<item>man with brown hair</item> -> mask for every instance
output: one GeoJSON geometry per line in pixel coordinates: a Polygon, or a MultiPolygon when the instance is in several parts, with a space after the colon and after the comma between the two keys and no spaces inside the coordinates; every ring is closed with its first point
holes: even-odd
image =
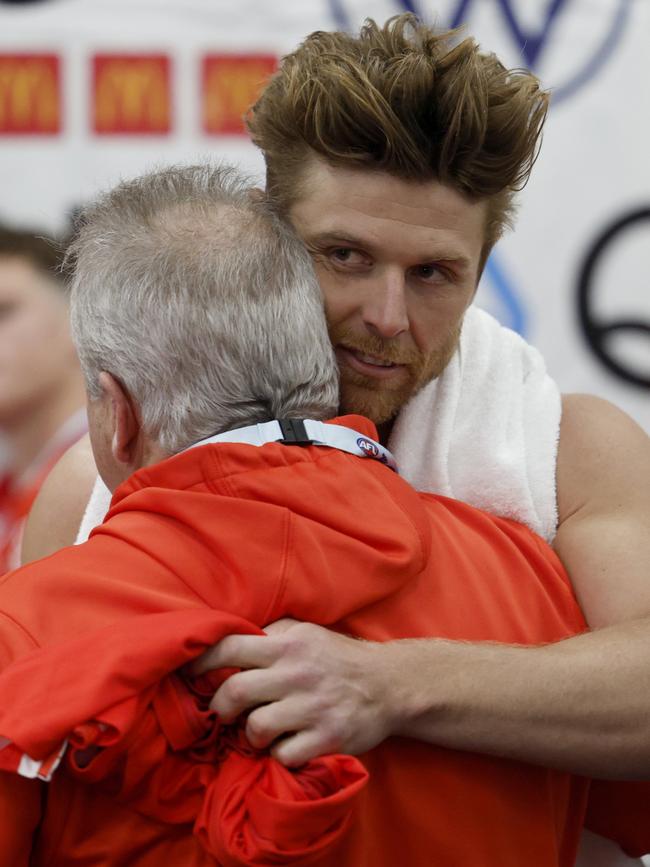
{"type": "MultiPolygon", "coordinates": [[[[406,15],[379,27],[370,21],[357,38],[344,33],[315,33],[285,60],[249,116],[250,132],[267,160],[267,190],[296,228],[314,256],[341,373],[342,409],[366,413],[376,422],[403,467],[410,465],[406,447],[428,437],[413,406],[429,404],[428,422],[443,406],[451,356],[489,251],[512,219],[514,192],[525,184],[536,155],[549,97],[530,73],[507,71],[494,56],[480,53],[475,41],[435,32],[406,15]],[[404,431],[407,418],[416,434],[404,431]]],[[[396,643],[387,648],[350,641],[303,623],[273,637],[274,651],[256,659],[249,639],[229,639],[213,654],[212,665],[239,664],[255,670],[230,680],[214,703],[227,718],[254,706],[248,729],[257,747],[276,742],[275,755],[292,765],[327,749],[364,750],[389,731],[446,746],[523,759],[594,775],[643,777],[650,774],[647,690],[638,691],[647,678],[650,645],[648,571],[650,564],[650,451],[647,436],[612,406],[589,396],[564,396],[557,460],[557,518],[547,518],[554,506],[555,459],[535,465],[535,454],[526,454],[530,489],[517,488],[512,465],[514,430],[473,453],[463,445],[473,441],[463,428],[501,412],[508,426],[512,404],[485,406],[485,416],[458,401],[465,414],[454,429],[448,454],[441,459],[435,441],[411,463],[408,478],[422,489],[423,463],[450,462],[454,448],[463,464],[443,492],[521,519],[554,542],[592,628],[610,627],[556,646],[536,650],[435,641],[396,643]],[[518,502],[505,504],[493,490],[481,492],[473,479],[492,460],[518,502]],[[542,465],[548,482],[532,521],[521,503],[544,485],[534,478],[542,465]],[[303,690],[304,677],[320,686],[303,690]]],[[[544,440],[529,440],[537,455],[554,452],[561,411],[550,396],[537,418],[544,440]]],[[[465,375],[478,373],[468,359],[470,342],[461,345],[465,375]]],[[[492,394],[486,373],[484,405],[492,394]]],[[[441,474],[434,475],[432,488],[440,491],[441,474]]]]}
{"type": "MultiPolygon", "coordinates": [[[[244,667],[217,694],[214,705],[227,720],[249,707],[248,734],[255,747],[272,744],[275,755],[291,766],[331,749],[360,753],[390,734],[607,777],[650,776],[649,696],[650,618],[650,450],[646,434],[609,403],[586,396],[564,396],[561,407],[534,354],[470,307],[488,253],[510,219],[514,192],[524,184],[535,157],[548,99],[531,74],[510,72],[469,39],[457,44],[455,34],[437,34],[408,15],[379,26],[369,22],[359,35],[315,33],[285,61],[251,113],[250,130],[266,157],[268,190],[313,253],[341,373],[343,411],[363,412],[377,422],[411,482],[523,520],[551,540],[567,568],[593,633],[541,648],[430,640],[376,644],[358,642],[307,624],[272,627],[263,653],[248,637],[231,637],[205,658],[205,665],[244,667]]],[[[36,520],[27,554],[43,555],[52,545],[36,520]]],[[[79,518],[59,513],[68,528],[79,518]]],[[[47,496],[58,498],[56,476],[47,496]]],[[[71,471],[85,478],[78,464],[71,471]]]]}

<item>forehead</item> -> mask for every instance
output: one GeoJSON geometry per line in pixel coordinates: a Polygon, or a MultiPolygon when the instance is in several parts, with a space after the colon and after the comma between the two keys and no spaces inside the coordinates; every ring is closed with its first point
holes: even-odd
{"type": "Polygon", "coordinates": [[[325,235],[360,238],[385,250],[399,249],[417,256],[421,252],[426,256],[447,252],[471,258],[479,257],[484,239],[487,205],[485,201],[472,201],[451,187],[432,180],[422,182],[408,181],[383,173],[363,168],[351,169],[331,166],[320,160],[313,160],[306,168],[300,185],[301,195],[290,210],[290,216],[298,233],[308,242],[316,236],[325,235]]]}
{"type": "Polygon", "coordinates": [[[17,298],[34,300],[47,299],[58,299],[64,295],[54,279],[41,272],[26,258],[20,255],[12,255],[0,254],[0,294],[4,298],[17,298]]]}

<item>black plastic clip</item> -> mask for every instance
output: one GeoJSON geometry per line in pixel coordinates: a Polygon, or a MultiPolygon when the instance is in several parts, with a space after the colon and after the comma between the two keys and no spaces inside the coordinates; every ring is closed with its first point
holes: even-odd
{"type": "Polygon", "coordinates": [[[309,445],[314,442],[307,433],[305,426],[304,421],[300,419],[277,419],[279,425],[283,436],[283,438],[279,441],[285,444],[296,445],[309,445]]]}

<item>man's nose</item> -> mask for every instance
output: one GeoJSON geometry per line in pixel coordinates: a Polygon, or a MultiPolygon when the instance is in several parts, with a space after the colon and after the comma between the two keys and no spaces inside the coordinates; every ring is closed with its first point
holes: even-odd
{"type": "Polygon", "coordinates": [[[383,338],[392,338],[409,329],[409,324],[406,300],[406,285],[404,273],[401,269],[386,269],[372,280],[368,288],[368,296],[363,307],[362,314],[364,323],[370,331],[383,338]]]}

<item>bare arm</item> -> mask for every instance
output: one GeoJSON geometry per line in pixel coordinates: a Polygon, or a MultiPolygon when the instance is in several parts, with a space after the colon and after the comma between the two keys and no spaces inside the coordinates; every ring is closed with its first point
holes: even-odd
{"type": "Polygon", "coordinates": [[[254,669],[231,678],[215,697],[215,707],[227,717],[265,702],[248,717],[252,742],[261,747],[285,732],[297,732],[274,747],[279,759],[294,765],[324,750],[362,751],[375,745],[389,733],[409,736],[441,745],[520,759],[583,773],[614,778],[650,776],[650,458],[650,442],[646,434],[618,410],[594,398],[574,396],[565,400],[558,474],[561,523],[555,547],[570,573],[585,614],[598,631],[539,649],[433,640],[401,641],[378,645],[330,635],[319,627],[303,624],[285,627],[270,639],[263,661],[256,661],[256,650],[242,637],[231,638],[205,659],[205,664],[238,665],[254,669]]]}
{"type": "Polygon", "coordinates": [[[650,615],[650,437],[623,413],[605,401],[585,395],[565,396],[558,465],[558,497],[560,524],[554,547],[566,567],[588,623],[595,629],[650,615]]]}
{"type": "Polygon", "coordinates": [[[595,632],[540,649],[445,643],[421,650],[430,654],[429,671],[439,671],[437,710],[415,705],[399,728],[401,733],[449,746],[509,756],[592,775],[619,778],[650,777],[650,512],[650,439],[624,415],[606,402],[583,396],[571,396],[565,402],[558,467],[558,485],[561,522],[555,546],[570,575],[585,616],[595,632]]]}
{"type": "Polygon", "coordinates": [[[22,548],[22,565],[44,557],[61,548],[74,543],[97,473],[88,436],[85,436],[70,448],[57,463],[46,479],[32,507],[25,529],[22,548]]]}

